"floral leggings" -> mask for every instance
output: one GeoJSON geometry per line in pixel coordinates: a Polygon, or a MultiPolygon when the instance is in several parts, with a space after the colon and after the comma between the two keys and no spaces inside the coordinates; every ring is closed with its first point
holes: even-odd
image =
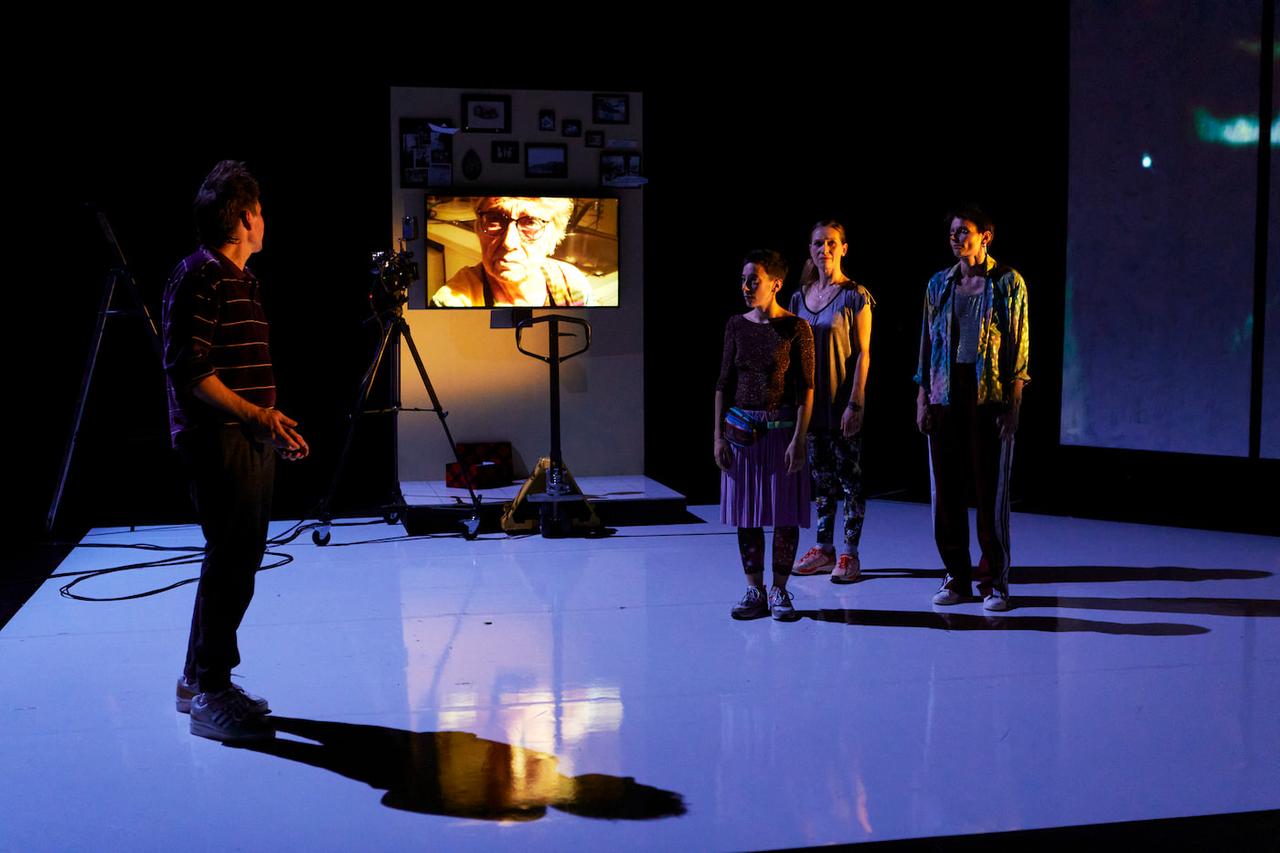
{"type": "Polygon", "coordinates": [[[860,463],[861,447],[861,432],[846,440],[838,430],[810,432],[808,436],[808,461],[813,479],[818,519],[816,539],[819,544],[829,546],[834,543],[836,500],[843,500],[843,527],[840,552],[857,556],[864,521],[866,501],[864,496],[860,463]]]}
{"type": "MultiPolygon", "coordinates": [[[[773,531],[772,568],[774,576],[781,577],[790,575],[798,545],[799,531],[798,526],[776,526],[773,531]]],[[[747,575],[764,571],[765,535],[763,528],[738,528],[738,539],[743,568],[747,575]]]]}

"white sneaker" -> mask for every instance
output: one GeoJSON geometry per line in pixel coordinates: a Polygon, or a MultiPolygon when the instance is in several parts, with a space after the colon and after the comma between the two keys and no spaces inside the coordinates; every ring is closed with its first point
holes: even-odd
{"type": "Polygon", "coordinates": [[[983,604],[984,609],[988,611],[1007,611],[1010,607],[1010,603],[1008,593],[994,588],[984,599],[983,604]]]}
{"type": "Polygon", "coordinates": [[[933,605],[948,606],[960,603],[968,597],[968,584],[964,585],[963,591],[953,588],[961,585],[950,575],[946,574],[942,585],[932,598],[933,605]]]}
{"type": "Polygon", "coordinates": [[[857,582],[861,575],[860,560],[858,555],[842,554],[838,556],[837,565],[830,578],[831,582],[837,584],[849,584],[857,582]]]}
{"type": "Polygon", "coordinates": [[[819,545],[811,548],[797,560],[792,569],[792,575],[808,576],[821,573],[830,572],[836,563],[834,550],[829,552],[819,545]]]}

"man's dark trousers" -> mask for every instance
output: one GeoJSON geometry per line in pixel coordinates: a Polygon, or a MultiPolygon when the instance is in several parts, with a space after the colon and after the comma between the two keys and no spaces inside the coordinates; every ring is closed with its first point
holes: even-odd
{"type": "Polygon", "coordinates": [[[178,447],[186,467],[198,516],[207,544],[196,595],[184,674],[189,682],[196,683],[202,692],[217,692],[230,686],[230,672],[240,661],[236,633],[254,593],[255,576],[265,550],[272,497],[275,457],[271,444],[251,436],[243,426],[226,425],[195,428],[178,435],[178,447]]]}

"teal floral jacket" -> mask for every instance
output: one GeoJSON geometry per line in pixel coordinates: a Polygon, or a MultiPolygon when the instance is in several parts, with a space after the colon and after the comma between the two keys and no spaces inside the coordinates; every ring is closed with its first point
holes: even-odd
{"type": "MultiPolygon", "coordinates": [[[[1013,380],[1030,381],[1027,294],[1025,282],[1016,270],[999,264],[988,254],[986,261],[986,282],[976,365],[977,403],[1011,403],[1013,380]]],[[[930,404],[950,405],[950,375],[955,349],[953,295],[960,276],[959,263],[932,275],[926,288],[918,366],[914,381],[926,389],[930,404]]]]}

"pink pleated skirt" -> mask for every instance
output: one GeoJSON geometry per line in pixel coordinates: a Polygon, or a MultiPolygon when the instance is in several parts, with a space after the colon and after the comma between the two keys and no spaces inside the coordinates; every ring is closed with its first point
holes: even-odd
{"type": "MultiPolygon", "coordinates": [[[[794,433],[794,428],[767,429],[764,438],[747,448],[730,447],[734,458],[729,471],[721,474],[720,521],[725,524],[742,527],[810,526],[810,476],[807,463],[795,474],[786,473],[785,453],[794,433]]],[[[767,415],[773,420],[793,419],[793,414],[745,410],[757,415],[767,415]]]]}

